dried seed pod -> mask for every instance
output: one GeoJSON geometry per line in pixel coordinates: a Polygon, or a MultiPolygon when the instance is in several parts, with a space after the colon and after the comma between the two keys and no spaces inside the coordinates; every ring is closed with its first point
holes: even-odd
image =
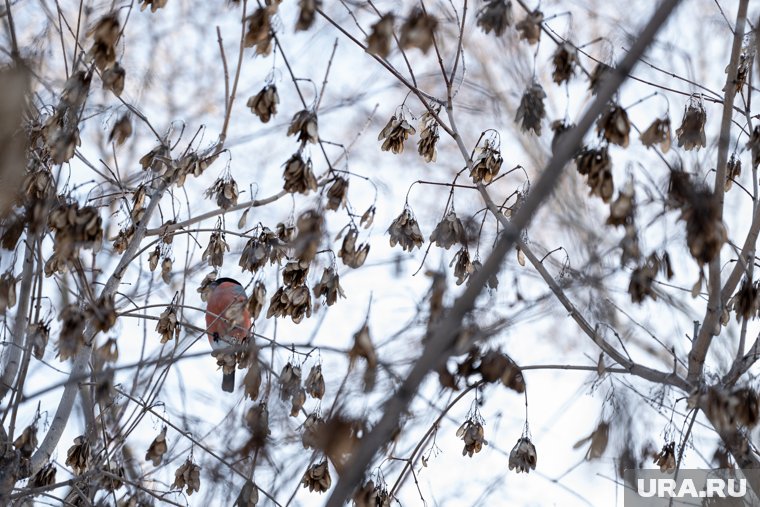
{"type": "Polygon", "coordinates": [[[141,12],[149,6],[152,13],[156,12],[157,10],[166,6],[168,0],[142,0],[140,8],[141,12]]]}
{"type": "Polygon", "coordinates": [[[541,33],[541,24],[544,19],[544,15],[540,10],[536,9],[526,15],[526,17],[517,23],[516,28],[520,34],[520,40],[527,40],[529,44],[533,45],[539,42],[541,33]]]}
{"type": "Polygon", "coordinates": [[[201,467],[194,463],[192,461],[190,457],[188,457],[185,463],[178,468],[175,472],[175,479],[172,485],[172,488],[177,488],[181,490],[184,488],[187,494],[191,495],[195,492],[199,491],[200,487],[200,473],[201,467]]]}
{"type": "Polygon", "coordinates": [[[309,271],[310,264],[299,260],[289,260],[284,267],[282,275],[284,284],[293,287],[304,285],[309,271]]]}
{"type": "Polygon", "coordinates": [[[393,221],[387,231],[390,236],[390,247],[400,244],[403,250],[411,252],[414,247],[421,247],[424,241],[417,222],[412,213],[410,208],[405,207],[401,214],[393,221]]]}
{"type": "Polygon", "coordinates": [[[399,45],[403,50],[415,47],[421,50],[426,54],[434,42],[434,34],[438,24],[437,20],[432,16],[426,13],[420,7],[415,7],[410,13],[401,28],[400,32],[399,45]]]}
{"type": "Polygon", "coordinates": [[[123,91],[125,82],[126,70],[117,62],[116,62],[101,74],[102,81],[104,89],[112,91],[118,98],[123,91]]]}
{"type": "Polygon", "coordinates": [[[516,113],[515,121],[521,124],[522,133],[531,130],[539,137],[541,134],[541,123],[545,116],[545,110],[543,100],[546,96],[545,92],[538,82],[534,81],[525,91],[523,95],[519,106],[516,113]]]}
{"type": "Polygon", "coordinates": [[[207,303],[211,290],[210,284],[216,279],[217,275],[217,271],[215,270],[206,275],[197,289],[197,291],[200,295],[202,301],[207,303]]]}
{"type": "Polygon", "coordinates": [[[477,15],[477,25],[488,35],[492,30],[497,37],[502,36],[505,31],[513,22],[512,5],[511,0],[487,0],[486,4],[481,8],[477,15]]]}
{"type": "Polygon", "coordinates": [[[298,417],[301,411],[306,400],[306,392],[304,388],[299,388],[291,397],[291,406],[290,417],[298,417]]]}
{"type": "Polygon", "coordinates": [[[354,342],[349,354],[349,371],[353,368],[356,360],[361,357],[365,359],[367,364],[364,377],[364,385],[365,393],[373,389],[376,378],[376,372],[378,363],[377,356],[370,334],[368,325],[365,323],[353,336],[354,342]]]}
{"type": "Polygon", "coordinates": [[[171,275],[173,264],[173,260],[169,257],[164,257],[162,261],[161,270],[161,278],[167,285],[171,283],[171,275]]]}
{"type": "Polygon", "coordinates": [[[244,40],[244,47],[248,48],[255,47],[256,54],[265,56],[271,53],[273,40],[271,20],[271,14],[276,10],[269,7],[259,7],[252,15],[247,18],[249,24],[244,40]]]}
{"type": "Polygon", "coordinates": [[[351,226],[345,236],[341,249],[337,255],[341,258],[344,264],[355,269],[361,267],[364,263],[368,254],[370,247],[369,243],[363,243],[357,249],[356,242],[358,235],[358,230],[352,226],[351,226]]]}
{"type": "Polygon", "coordinates": [[[29,488],[39,488],[49,486],[55,483],[57,470],[55,466],[52,462],[48,462],[29,480],[29,488]]]}
{"type": "Polygon", "coordinates": [[[437,225],[430,237],[430,242],[435,244],[436,246],[448,249],[455,244],[464,242],[465,236],[465,231],[461,221],[457,216],[454,210],[450,210],[442,220],[437,225]]]}
{"type": "Polygon", "coordinates": [[[574,444],[573,449],[577,449],[588,443],[590,444],[585,456],[586,460],[600,459],[607,448],[609,437],[609,430],[610,426],[607,421],[601,421],[590,435],[580,440],[574,444]]]}
{"type": "Polygon", "coordinates": [[[421,118],[419,124],[420,134],[420,138],[418,142],[418,153],[428,162],[435,162],[437,158],[437,152],[436,145],[439,139],[438,131],[439,127],[437,122],[430,111],[426,111],[421,118]]]}
{"type": "Polygon", "coordinates": [[[301,378],[302,374],[300,366],[295,366],[289,361],[283,368],[280,374],[278,381],[280,385],[280,398],[284,401],[293,396],[301,387],[301,378]]]}
{"type": "Polygon", "coordinates": [[[86,323],[85,315],[81,312],[77,304],[70,304],[61,311],[58,318],[62,323],[58,343],[58,351],[57,355],[62,362],[75,356],[84,344],[84,330],[86,323]]]}
{"type": "Polygon", "coordinates": [[[248,480],[244,485],[235,501],[234,507],[256,507],[259,500],[259,496],[258,489],[252,481],[248,480]]]}
{"type": "Polygon", "coordinates": [[[215,180],[214,184],[204,192],[205,198],[215,198],[218,206],[225,210],[237,205],[239,193],[236,181],[228,174],[215,180]]]}
{"type": "Polygon", "coordinates": [[[175,305],[170,305],[161,313],[156,326],[156,330],[161,336],[161,345],[172,339],[179,339],[180,330],[175,305]]]}
{"type": "Polygon", "coordinates": [[[315,364],[310,370],[305,382],[305,388],[307,393],[312,397],[320,400],[323,398],[325,391],[325,383],[320,364],[315,364]]]}
{"type": "Polygon", "coordinates": [[[374,217],[376,209],[374,205],[371,206],[365,211],[360,220],[360,224],[366,229],[370,227],[374,221],[374,217]]]}
{"type": "Polygon", "coordinates": [[[84,436],[79,436],[74,439],[74,444],[67,450],[67,458],[65,464],[71,467],[75,474],[79,475],[85,472],[88,468],[91,462],[90,445],[86,437],[84,436]]]}
{"type": "Polygon", "coordinates": [[[4,314],[8,308],[12,308],[16,303],[16,280],[11,271],[7,271],[0,276],[0,314],[4,314]]]}
{"type": "Polygon", "coordinates": [[[553,70],[552,75],[553,81],[558,84],[568,82],[574,75],[578,62],[577,49],[568,42],[564,42],[558,45],[552,57],[553,70]]]}
{"type": "Polygon", "coordinates": [[[229,252],[230,248],[226,241],[224,232],[218,230],[211,233],[208,245],[202,256],[202,261],[208,260],[210,266],[216,268],[221,267],[223,264],[225,251],[229,252]]]}
{"type": "Polygon", "coordinates": [[[279,97],[276,86],[273,84],[268,84],[261,89],[257,94],[249,98],[246,105],[250,108],[252,113],[256,114],[263,123],[268,123],[272,117],[277,113],[277,106],[279,103],[279,97]]]}
{"type": "Polygon", "coordinates": [[[454,275],[457,280],[457,285],[462,285],[474,271],[474,267],[470,260],[469,252],[466,246],[463,246],[455,255],[450,263],[450,267],[454,265],[454,275]]]}
{"type": "Polygon", "coordinates": [[[295,28],[296,31],[305,31],[311,28],[316,18],[316,9],[322,8],[322,0],[299,0],[299,13],[295,28]]]}
{"type": "Polygon", "coordinates": [[[109,142],[115,142],[117,146],[122,145],[132,134],[133,130],[128,114],[123,114],[114,125],[109,135],[109,142]]]}
{"type": "Polygon", "coordinates": [[[113,327],[117,319],[114,297],[112,294],[103,294],[93,304],[89,304],[85,312],[87,319],[95,330],[103,332],[107,331],[113,327]]]}
{"type": "Polygon", "coordinates": [[[675,448],[675,442],[665,443],[662,449],[654,458],[654,463],[659,466],[661,472],[671,473],[676,469],[675,448]]]}
{"type": "Polygon", "coordinates": [[[464,441],[464,447],[462,451],[462,456],[467,455],[471,458],[474,453],[480,452],[483,446],[488,444],[484,437],[484,429],[482,424],[480,421],[472,419],[468,419],[457,429],[456,436],[464,441]]]}
{"type": "Polygon", "coordinates": [[[675,131],[678,139],[678,146],[682,147],[686,150],[698,149],[706,146],[706,138],[704,130],[706,119],[706,112],[699,97],[692,97],[686,107],[684,113],[681,126],[675,131]]]}
{"type": "Polygon", "coordinates": [[[324,218],[322,214],[316,210],[311,209],[304,212],[299,216],[296,224],[297,228],[297,234],[292,242],[295,257],[310,263],[314,259],[320,243],[324,226],[324,218]]]}
{"type": "Polygon", "coordinates": [[[284,183],[283,187],[286,192],[295,193],[307,194],[311,191],[316,191],[318,187],[317,181],[313,172],[311,159],[304,161],[299,153],[294,153],[283,166],[285,167],[283,175],[284,183]]]}
{"type": "Polygon", "coordinates": [[[325,268],[320,281],[313,286],[313,292],[316,298],[317,297],[325,296],[325,303],[329,306],[334,304],[339,296],[345,299],[345,295],[342,288],[339,283],[339,277],[336,271],[332,268],[325,268]]]}
{"type": "Polygon", "coordinates": [[[246,396],[253,400],[257,399],[259,394],[262,380],[261,369],[258,361],[253,361],[250,365],[243,380],[243,384],[246,396]]]}
{"type": "Polygon", "coordinates": [[[616,226],[633,224],[635,207],[635,195],[633,183],[630,179],[619,192],[617,197],[614,201],[610,203],[610,214],[606,221],[606,224],[616,226]]]}
{"type": "Polygon", "coordinates": [[[337,211],[339,207],[344,206],[346,201],[346,197],[348,188],[348,180],[342,177],[337,176],[327,192],[327,203],[325,208],[329,210],[337,211]]]}
{"type": "MultiPolygon", "coordinates": [[[[733,182],[739,178],[741,174],[741,160],[735,157],[735,154],[732,154],[727,164],[726,177],[725,187],[724,188],[726,192],[732,188],[733,182]]],[[[755,162],[754,155],[753,157],[753,165],[755,162]]]]}
{"type": "Polygon", "coordinates": [[[500,152],[491,141],[485,141],[483,147],[478,147],[475,153],[475,157],[472,163],[470,176],[472,177],[474,183],[482,182],[486,184],[490,183],[499,172],[503,161],[500,152]]]}
{"type": "Polygon", "coordinates": [[[30,325],[28,332],[30,342],[32,346],[32,352],[35,358],[39,360],[43,359],[46,348],[49,340],[50,328],[48,323],[44,322],[37,322],[30,325]]]}
{"type": "Polygon", "coordinates": [[[156,246],[154,250],[150,253],[148,258],[149,266],[150,271],[153,272],[157,268],[159,259],[161,254],[161,250],[159,246],[156,246]]]}
{"type": "Polygon", "coordinates": [[[37,435],[37,427],[35,422],[25,428],[12,444],[19,453],[23,459],[27,459],[31,457],[38,444],[37,435]]]}
{"type": "Polygon", "coordinates": [[[575,159],[578,172],[587,177],[587,184],[590,188],[590,195],[598,195],[606,204],[611,200],[614,190],[614,185],[612,173],[612,165],[606,145],[597,149],[589,148],[584,148],[575,159]]]}
{"type": "Polygon", "coordinates": [[[517,473],[523,472],[527,473],[531,470],[535,470],[537,462],[537,455],[535,447],[529,438],[526,436],[519,439],[511,451],[509,457],[509,470],[516,469],[517,473]]]}
{"type": "Polygon", "coordinates": [[[393,27],[395,18],[392,11],[383,15],[378,22],[374,23],[370,29],[370,33],[367,38],[367,47],[366,51],[371,54],[379,55],[378,56],[386,59],[390,52],[393,35],[393,27]]]}
{"type": "Polygon", "coordinates": [[[648,148],[649,148],[658,143],[662,152],[666,154],[669,150],[671,145],[671,127],[669,117],[655,119],[653,122],[640,136],[640,141],[648,148]]]}
{"type": "Polygon", "coordinates": [[[312,465],[305,473],[302,479],[303,488],[308,488],[310,492],[316,491],[322,493],[328,490],[332,484],[327,461],[325,460],[320,463],[312,465]]]}
{"type": "Polygon", "coordinates": [[[381,151],[390,151],[395,154],[403,153],[404,149],[404,143],[410,136],[415,134],[416,130],[405,120],[403,114],[392,116],[388,122],[378,135],[378,140],[383,140],[381,151]]]}
{"type": "Polygon", "coordinates": [[[596,130],[598,134],[610,143],[626,148],[629,142],[630,123],[626,111],[618,105],[610,103],[597,121],[596,126],[596,130]]]}
{"type": "Polygon", "coordinates": [[[315,144],[318,140],[318,125],[317,116],[315,112],[307,110],[301,110],[294,115],[286,135],[297,135],[297,139],[302,143],[309,142],[315,144]]]}
{"type": "Polygon", "coordinates": [[[247,307],[252,318],[255,320],[259,317],[265,301],[266,295],[266,286],[260,281],[256,281],[247,304],[247,307]]]}

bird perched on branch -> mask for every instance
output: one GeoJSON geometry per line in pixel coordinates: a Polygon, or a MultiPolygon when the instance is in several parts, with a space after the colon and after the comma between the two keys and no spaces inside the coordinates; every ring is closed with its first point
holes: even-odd
{"type": "Polygon", "coordinates": [[[230,278],[219,278],[210,284],[211,292],[207,300],[206,319],[206,328],[213,353],[218,359],[218,363],[222,365],[223,371],[222,389],[226,392],[233,392],[235,383],[235,352],[225,353],[220,351],[243,344],[248,340],[251,323],[251,316],[246,306],[247,298],[244,288],[239,282],[230,278]]]}

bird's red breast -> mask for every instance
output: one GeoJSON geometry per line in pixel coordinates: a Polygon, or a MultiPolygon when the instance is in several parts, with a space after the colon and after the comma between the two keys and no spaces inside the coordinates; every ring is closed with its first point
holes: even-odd
{"type": "Polygon", "coordinates": [[[240,284],[230,281],[223,281],[214,288],[207,301],[206,323],[209,340],[214,346],[216,333],[221,338],[232,339],[241,343],[248,335],[248,331],[251,325],[251,316],[246,307],[247,299],[244,288],[240,284]]]}

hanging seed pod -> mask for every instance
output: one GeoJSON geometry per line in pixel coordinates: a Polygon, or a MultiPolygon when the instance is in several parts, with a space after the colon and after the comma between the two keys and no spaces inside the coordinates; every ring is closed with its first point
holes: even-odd
{"type": "Polygon", "coordinates": [[[255,48],[256,54],[264,56],[269,55],[272,49],[273,41],[271,19],[271,15],[274,10],[269,7],[259,7],[252,15],[247,18],[248,22],[248,29],[244,38],[244,47],[249,48],[255,48]]]}
{"type": "Polygon", "coordinates": [[[483,426],[478,420],[468,419],[460,426],[456,433],[456,436],[464,441],[464,447],[462,453],[463,457],[465,455],[472,457],[474,453],[480,452],[483,446],[488,444],[484,437],[484,430],[483,426]]]}
{"type": "Polygon", "coordinates": [[[513,22],[512,5],[511,0],[487,0],[486,4],[481,8],[477,15],[477,25],[488,35],[492,30],[498,38],[503,35],[505,31],[513,22]]]}
{"type": "Polygon", "coordinates": [[[284,183],[283,187],[285,191],[292,193],[300,193],[305,195],[312,191],[316,191],[318,187],[317,181],[312,168],[311,159],[304,161],[299,153],[294,153],[286,163],[283,175],[284,183]]]}
{"type": "Polygon", "coordinates": [[[537,462],[537,455],[535,447],[528,437],[521,437],[517,442],[511,451],[509,457],[509,470],[516,469],[517,473],[523,472],[528,473],[532,470],[535,470],[537,462]]]}
{"type": "Polygon", "coordinates": [[[325,268],[320,281],[313,286],[313,292],[315,297],[325,296],[325,303],[330,306],[336,303],[338,297],[345,298],[345,295],[339,281],[339,277],[336,271],[332,268],[325,268]]]}
{"type": "Polygon", "coordinates": [[[76,304],[70,304],[61,311],[58,318],[62,323],[58,343],[58,356],[61,361],[64,361],[75,356],[84,344],[84,330],[86,323],[86,319],[84,315],[76,304]]]}
{"type": "Polygon", "coordinates": [[[684,113],[681,126],[675,131],[678,139],[678,146],[683,148],[688,151],[705,147],[706,145],[706,138],[704,130],[706,119],[706,112],[699,97],[692,97],[686,107],[684,113]]]}
{"type": "Polygon", "coordinates": [[[116,63],[101,74],[102,78],[103,88],[112,91],[118,98],[124,90],[126,72],[117,61],[116,63]]]}
{"type": "Polygon", "coordinates": [[[454,264],[454,275],[457,280],[457,285],[462,285],[474,271],[474,267],[470,260],[469,252],[466,246],[463,246],[455,255],[450,264],[450,268],[454,264]]]}
{"type": "Polygon", "coordinates": [[[503,161],[499,150],[489,141],[485,141],[483,146],[477,148],[475,157],[472,163],[472,167],[470,175],[475,183],[482,182],[486,184],[490,183],[499,172],[503,161]]]}
{"type": "Polygon", "coordinates": [[[67,450],[67,458],[65,464],[71,467],[76,475],[80,475],[88,469],[91,461],[90,446],[86,437],[84,436],[79,436],[74,439],[74,444],[67,450]]]}
{"type": "Polygon", "coordinates": [[[169,284],[171,283],[171,277],[172,267],[173,263],[171,258],[165,256],[162,261],[161,270],[161,277],[164,283],[169,284]]]}
{"type": "Polygon", "coordinates": [[[56,483],[56,476],[57,470],[55,466],[51,461],[45,465],[29,480],[29,488],[39,488],[52,485],[56,483]]]}
{"type": "Polygon", "coordinates": [[[357,249],[356,244],[356,240],[358,236],[358,230],[352,226],[351,226],[346,234],[340,251],[338,255],[342,260],[345,265],[355,269],[361,267],[364,263],[368,254],[370,247],[368,243],[361,244],[357,249]]]}
{"type": "Polygon", "coordinates": [[[661,472],[671,473],[676,469],[675,448],[675,442],[671,442],[664,445],[662,449],[654,458],[654,463],[659,466],[661,472]]]}
{"type": "Polygon", "coordinates": [[[159,9],[164,8],[169,0],[142,0],[140,10],[143,11],[148,7],[150,7],[151,13],[155,13],[159,9]]]}
{"type": "Polygon", "coordinates": [[[306,391],[311,397],[322,400],[325,392],[325,382],[322,373],[321,365],[317,364],[312,367],[306,379],[305,384],[306,391]]]}
{"type": "Polygon", "coordinates": [[[249,98],[246,105],[250,108],[252,113],[258,116],[263,123],[268,123],[272,117],[277,113],[277,106],[279,103],[279,97],[276,86],[273,84],[268,84],[256,95],[249,98]]]}
{"type": "Polygon", "coordinates": [[[543,100],[546,96],[545,92],[538,82],[533,82],[525,91],[522,97],[521,102],[516,114],[515,121],[520,123],[522,132],[527,132],[531,129],[535,135],[541,136],[541,123],[545,116],[545,110],[543,100]]]}
{"type": "Polygon", "coordinates": [[[337,211],[339,207],[344,206],[346,201],[346,196],[348,188],[348,180],[339,176],[335,178],[333,183],[329,188],[327,192],[327,203],[325,208],[329,210],[337,211]]]}
{"type": "Polygon", "coordinates": [[[224,253],[230,251],[229,245],[226,242],[224,233],[218,230],[211,234],[208,245],[202,256],[202,261],[208,260],[210,266],[216,268],[223,266],[224,257],[224,253]]]}
{"type": "Polygon", "coordinates": [[[372,25],[370,29],[370,33],[367,38],[367,47],[366,51],[371,54],[374,54],[382,58],[387,58],[390,52],[393,36],[393,27],[395,18],[392,12],[383,15],[380,20],[372,25]]]}
{"type": "Polygon", "coordinates": [[[316,18],[316,9],[322,8],[322,0],[299,0],[299,13],[295,29],[297,31],[305,31],[311,28],[316,18]]]}
{"type": "Polygon", "coordinates": [[[266,295],[266,286],[260,281],[256,281],[248,301],[247,307],[252,318],[255,320],[259,317],[265,301],[266,295]]]}
{"type": "Polygon", "coordinates": [[[12,308],[16,303],[16,280],[11,271],[7,271],[0,276],[0,314],[4,314],[8,308],[12,308]]]}
{"type": "Polygon", "coordinates": [[[371,226],[373,222],[376,209],[374,205],[371,206],[365,211],[360,220],[360,225],[367,229],[371,226]]]}
{"type": "Polygon", "coordinates": [[[420,49],[423,53],[427,54],[434,41],[434,34],[437,28],[438,24],[437,20],[433,17],[424,12],[421,8],[415,7],[408,16],[406,20],[403,24],[400,31],[399,44],[402,49],[416,48],[420,49]]]}
{"type": "Polygon", "coordinates": [[[417,222],[412,213],[410,208],[405,207],[401,214],[394,220],[387,231],[390,236],[390,246],[393,247],[397,244],[401,244],[402,250],[411,252],[414,247],[421,247],[424,241],[417,222]]]}
{"type": "Polygon", "coordinates": [[[311,466],[305,473],[302,479],[303,488],[308,488],[310,492],[316,491],[322,493],[328,490],[332,484],[327,461],[326,460],[311,466]]]}
{"type": "Polygon", "coordinates": [[[397,118],[394,114],[378,135],[378,140],[383,140],[381,151],[390,151],[395,154],[403,153],[404,149],[404,143],[410,136],[415,134],[416,130],[405,120],[402,114],[397,118]]]}
{"type": "Polygon", "coordinates": [[[239,193],[237,183],[229,174],[217,179],[211,187],[206,190],[204,194],[206,198],[215,198],[217,205],[221,208],[225,210],[237,205],[239,193]]]}
{"type": "Polygon", "coordinates": [[[129,116],[126,114],[121,116],[114,125],[109,135],[108,142],[115,142],[117,146],[121,146],[132,134],[133,130],[129,116]]]}
{"type": "Polygon", "coordinates": [[[602,62],[599,62],[594,69],[590,77],[589,88],[592,92],[592,94],[596,94],[603,84],[613,73],[614,69],[608,65],[602,62]]]}
{"type": "Polygon", "coordinates": [[[169,305],[161,314],[157,323],[156,330],[161,336],[161,344],[164,344],[173,338],[178,340],[180,331],[176,309],[173,305],[169,305]]]}
{"type": "Polygon", "coordinates": [[[430,242],[435,244],[436,246],[448,249],[455,244],[464,242],[465,238],[465,232],[464,227],[461,221],[457,216],[454,210],[450,210],[442,220],[437,225],[430,237],[430,242]]]}
{"type": "Polygon", "coordinates": [[[553,80],[556,84],[560,84],[568,82],[574,76],[576,68],[578,64],[578,59],[577,52],[574,46],[567,42],[564,42],[558,45],[552,57],[553,70],[552,75],[553,80]]]}
{"type": "MultiPolygon", "coordinates": [[[[733,153],[727,163],[726,180],[724,189],[727,192],[732,188],[733,182],[739,178],[741,174],[741,160],[737,158],[733,153]]],[[[754,165],[754,159],[753,162],[754,165]]]]}
{"type": "Polygon", "coordinates": [[[426,162],[435,162],[437,158],[437,152],[436,145],[439,139],[438,129],[438,125],[432,114],[427,110],[421,118],[419,126],[420,132],[420,138],[418,142],[418,154],[424,158],[426,162]]]}
{"type": "Polygon", "coordinates": [[[302,110],[295,114],[292,119],[287,134],[288,136],[297,135],[297,139],[302,143],[309,142],[313,144],[318,141],[318,125],[316,113],[308,110],[302,110]]]}
{"type": "Polygon", "coordinates": [[[654,120],[652,124],[640,135],[640,140],[648,149],[656,144],[659,144],[662,152],[666,153],[670,150],[672,136],[671,131],[670,119],[667,117],[661,119],[659,118],[654,120]]]}
{"type": "Polygon", "coordinates": [[[597,121],[596,126],[597,135],[598,134],[610,143],[618,145],[624,148],[628,146],[629,140],[629,134],[631,125],[626,112],[623,108],[615,104],[609,104],[606,109],[597,121]]]}
{"type": "Polygon", "coordinates": [[[536,9],[526,15],[524,19],[517,23],[516,28],[520,35],[520,40],[527,40],[529,44],[533,45],[539,42],[541,33],[541,23],[543,22],[544,16],[540,10],[536,9]]]}
{"type": "Polygon", "coordinates": [[[175,479],[172,488],[177,488],[181,490],[184,488],[187,494],[191,495],[195,492],[199,491],[200,487],[200,471],[201,467],[192,462],[191,458],[189,456],[185,463],[178,468],[175,472],[175,479]]]}

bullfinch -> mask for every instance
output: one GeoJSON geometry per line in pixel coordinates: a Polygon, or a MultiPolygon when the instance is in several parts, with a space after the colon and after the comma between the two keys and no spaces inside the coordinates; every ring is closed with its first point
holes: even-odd
{"type": "MultiPolygon", "coordinates": [[[[214,351],[242,344],[248,339],[251,325],[251,315],[246,307],[247,298],[244,288],[239,282],[230,278],[218,278],[210,284],[211,291],[207,300],[206,317],[206,328],[211,346],[214,351]]],[[[227,373],[227,367],[223,365],[223,374],[222,389],[226,392],[233,392],[234,388],[235,370],[233,365],[231,372],[227,373]]]]}

